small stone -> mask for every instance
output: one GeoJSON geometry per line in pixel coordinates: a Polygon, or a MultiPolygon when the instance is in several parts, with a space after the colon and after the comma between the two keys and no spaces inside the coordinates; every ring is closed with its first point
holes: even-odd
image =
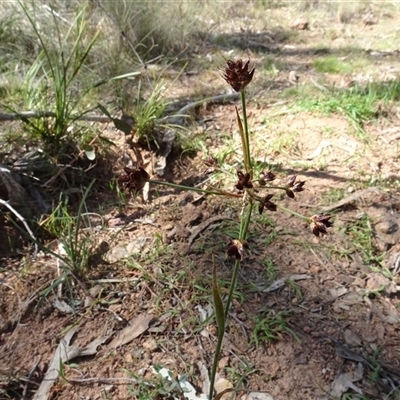
{"type": "Polygon", "coordinates": [[[346,329],[343,334],[345,343],[349,346],[359,346],[361,345],[361,341],[357,334],[356,334],[352,331],[350,329],[346,329]]]}
{"type": "Polygon", "coordinates": [[[154,351],[157,350],[158,346],[155,340],[155,339],[150,338],[143,342],[143,347],[148,350],[150,351],[154,351]]]}
{"type": "Polygon", "coordinates": [[[312,328],[308,326],[304,326],[306,327],[303,327],[303,331],[306,333],[310,333],[312,330],[312,328]]]}
{"type": "Polygon", "coordinates": [[[127,250],[125,246],[118,246],[114,248],[113,248],[105,257],[108,262],[113,263],[128,256],[129,255],[127,250]]]}
{"type": "Polygon", "coordinates": [[[372,292],[384,290],[387,293],[395,293],[397,292],[397,288],[395,284],[389,279],[384,276],[380,273],[371,273],[367,282],[366,289],[372,292]]]}
{"type": "Polygon", "coordinates": [[[126,362],[131,363],[133,362],[133,357],[131,353],[126,353],[124,357],[126,362]]]}
{"type": "Polygon", "coordinates": [[[229,362],[229,357],[224,357],[219,361],[218,366],[218,367],[221,371],[222,370],[227,366],[228,366],[229,362]]]}
{"type": "Polygon", "coordinates": [[[125,224],[124,223],[124,221],[120,218],[112,218],[108,220],[107,223],[109,227],[113,227],[121,225],[125,224]]]}
{"type": "Polygon", "coordinates": [[[311,266],[309,270],[309,272],[314,274],[318,274],[320,271],[321,270],[319,266],[311,266]]]}
{"type": "Polygon", "coordinates": [[[382,323],[379,323],[375,325],[375,331],[377,335],[379,340],[383,340],[385,335],[385,328],[382,323]]]}
{"type": "Polygon", "coordinates": [[[307,19],[303,17],[299,17],[295,19],[294,19],[290,25],[290,28],[298,30],[305,30],[309,28],[309,23],[307,19]]]}

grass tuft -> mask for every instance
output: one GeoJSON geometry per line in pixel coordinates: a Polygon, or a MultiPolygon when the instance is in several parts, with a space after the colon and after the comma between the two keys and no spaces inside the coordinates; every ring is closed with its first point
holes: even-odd
{"type": "Polygon", "coordinates": [[[324,58],[318,58],[313,61],[313,65],[317,72],[322,73],[328,73],[347,74],[352,72],[353,68],[351,64],[340,60],[333,56],[329,56],[324,58]]]}

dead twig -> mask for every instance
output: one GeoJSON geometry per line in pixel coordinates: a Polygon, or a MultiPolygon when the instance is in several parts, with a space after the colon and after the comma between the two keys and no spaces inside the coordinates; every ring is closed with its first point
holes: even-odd
{"type": "Polygon", "coordinates": [[[0,204],[4,205],[6,207],[22,222],[26,230],[29,234],[34,243],[35,249],[33,256],[34,260],[36,258],[38,251],[38,247],[37,240],[29,226],[26,221],[24,217],[20,214],[6,201],[2,199],[0,199],[0,204]]]}
{"type": "Polygon", "coordinates": [[[39,358],[29,372],[27,377],[26,380],[26,384],[23,391],[22,398],[24,400],[26,400],[27,399],[29,384],[32,382],[30,381],[32,376],[36,370],[41,360],[41,357],[39,357],[39,358]]]}

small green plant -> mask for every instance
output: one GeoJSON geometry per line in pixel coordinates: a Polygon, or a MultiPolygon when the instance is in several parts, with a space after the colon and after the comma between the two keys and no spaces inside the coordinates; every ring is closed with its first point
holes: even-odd
{"type": "Polygon", "coordinates": [[[266,312],[266,315],[260,316],[256,321],[251,342],[257,347],[263,342],[267,342],[269,344],[281,338],[283,335],[288,334],[294,337],[298,342],[299,340],[297,336],[289,326],[288,321],[290,316],[290,312],[283,311],[276,313],[271,310],[266,312]]]}
{"type": "Polygon", "coordinates": [[[323,58],[318,58],[313,61],[313,65],[317,72],[324,73],[331,73],[346,74],[352,72],[352,65],[343,61],[342,61],[337,58],[332,56],[330,56],[323,58]]]}
{"type": "Polygon", "coordinates": [[[87,279],[87,274],[90,258],[94,253],[98,251],[95,241],[88,231],[81,230],[85,223],[87,214],[85,206],[87,198],[93,186],[94,182],[93,180],[84,193],[78,209],[76,216],[72,216],[64,205],[60,205],[50,217],[43,225],[51,232],[57,235],[58,239],[58,244],[56,249],[52,250],[45,248],[39,243],[43,250],[55,256],[57,261],[58,278],[53,281],[51,285],[42,291],[41,294],[44,298],[53,290],[58,287],[60,298],[62,293],[62,285],[66,285],[67,291],[71,298],[71,305],[74,309],[74,302],[73,298],[74,294],[74,284],[79,284],[87,279]]]}
{"type": "Polygon", "coordinates": [[[45,220],[40,223],[40,226],[52,236],[55,237],[59,237],[67,231],[74,223],[74,218],[70,214],[68,210],[68,199],[62,198],[62,195],[56,207],[49,216],[45,220]]]}
{"type": "Polygon", "coordinates": [[[130,376],[138,382],[134,385],[129,385],[128,390],[135,399],[142,400],[160,400],[174,398],[183,398],[184,391],[181,387],[180,381],[168,370],[160,366],[154,366],[154,371],[158,375],[149,382],[127,370],[124,371],[130,376]]]}
{"type": "Polygon", "coordinates": [[[144,140],[148,142],[154,141],[157,137],[155,135],[161,124],[160,120],[164,113],[166,108],[169,104],[162,95],[166,89],[166,85],[161,81],[156,83],[149,97],[144,102],[142,99],[141,87],[139,83],[138,95],[134,109],[135,129],[138,140],[144,140]]]}
{"type": "Polygon", "coordinates": [[[375,249],[373,243],[373,229],[369,219],[367,215],[361,216],[361,218],[346,229],[346,235],[354,247],[361,252],[363,261],[366,265],[373,266],[380,266],[383,258],[382,254],[378,254],[375,249]]]}
{"type": "Polygon", "coordinates": [[[269,260],[264,260],[262,263],[265,269],[265,274],[268,279],[275,279],[277,275],[278,269],[278,268],[273,261],[274,260],[267,259],[269,260]]]}
{"type": "Polygon", "coordinates": [[[364,87],[362,86],[356,86],[348,90],[344,90],[334,89],[321,95],[317,96],[315,94],[306,96],[298,102],[296,109],[315,112],[319,112],[326,115],[335,114],[341,114],[347,117],[355,129],[356,134],[362,139],[368,140],[364,130],[364,124],[369,121],[377,119],[381,115],[385,115],[385,109],[390,108],[390,105],[400,99],[400,83],[398,80],[385,83],[370,83],[364,87]]]}
{"type": "Polygon", "coordinates": [[[72,123],[90,110],[83,108],[83,100],[92,87],[81,93],[77,94],[75,85],[80,76],[92,48],[100,31],[94,33],[91,38],[87,38],[86,14],[84,9],[78,12],[67,34],[60,32],[60,22],[56,15],[52,12],[53,31],[55,42],[50,43],[37,25],[31,12],[26,6],[20,3],[41,45],[41,50],[37,58],[29,70],[23,89],[25,96],[25,106],[29,109],[40,110],[46,110],[48,106],[54,105],[54,118],[50,119],[28,120],[21,118],[34,135],[39,136],[52,154],[58,154],[71,140],[74,136],[72,132],[67,132],[72,123]],[[69,42],[73,43],[71,48],[69,42]]]}

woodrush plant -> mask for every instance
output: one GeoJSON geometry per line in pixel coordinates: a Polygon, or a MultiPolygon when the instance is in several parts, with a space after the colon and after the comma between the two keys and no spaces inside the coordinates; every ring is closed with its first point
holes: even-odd
{"type": "MultiPolygon", "coordinates": [[[[230,307],[237,282],[239,269],[242,265],[248,244],[247,239],[250,222],[256,209],[260,214],[267,212],[276,212],[280,210],[287,212],[307,222],[315,236],[324,236],[332,225],[331,216],[327,214],[317,214],[310,216],[305,216],[277,204],[272,200],[274,196],[273,191],[282,191],[287,197],[294,199],[297,193],[304,191],[305,181],[298,180],[296,175],[290,176],[284,185],[275,185],[271,183],[276,179],[276,175],[271,171],[262,171],[255,177],[255,163],[251,154],[250,137],[247,117],[246,102],[246,88],[252,80],[255,70],[249,66],[250,60],[245,63],[240,59],[236,61],[228,60],[223,75],[226,82],[240,95],[241,103],[241,114],[238,107],[235,108],[235,114],[239,130],[243,155],[243,164],[241,168],[236,170],[237,181],[233,191],[223,190],[215,186],[204,189],[174,184],[150,179],[148,172],[140,164],[135,169],[124,167],[125,174],[117,178],[124,188],[137,193],[143,189],[146,183],[169,186],[181,190],[189,190],[208,194],[235,198],[241,206],[238,237],[231,238],[226,250],[227,256],[235,259],[230,286],[227,298],[223,300],[218,286],[216,265],[213,257],[213,280],[212,293],[214,304],[214,308],[218,330],[218,336],[210,380],[210,390],[208,398],[218,400],[226,390],[214,396],[214,386],[219,358],[221,353],[223,340],[228,320],[230,307]]],[[[219,167],[217,159],[211,155],[204,161],[205,167],[204,174],[211,174],[217,172],[226,172],[219,167]]],[[[290,329],[285,325],[282,329],[289,333],[290,329]]]]}

